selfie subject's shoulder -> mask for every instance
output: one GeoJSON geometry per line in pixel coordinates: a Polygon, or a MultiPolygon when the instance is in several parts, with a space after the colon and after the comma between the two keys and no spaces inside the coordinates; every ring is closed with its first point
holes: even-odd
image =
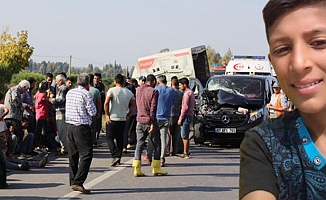
{"type": "Polygon", "coordinates": [[[282,144],[286,146],[291,145],[294,141],[292,140],[295,140],[297,134],[297,130],[295,126],[296,124],[295,120],[299,117],[299,115],[298,111],[293,111],[295,112],[288,112],[275,119],[268,119],[259,125],[251,129],[253,131],[257,132],[263,139],[267,145],[271,143],[273,139],[273,141],[275,140],[282,141],[282,144]]]}

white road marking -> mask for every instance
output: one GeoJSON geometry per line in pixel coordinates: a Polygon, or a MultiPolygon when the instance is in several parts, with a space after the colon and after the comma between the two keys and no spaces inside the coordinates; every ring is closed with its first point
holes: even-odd
{"type": "MultiPolygon", "coordinates": [[[[106,173],[98,177],[84,185],[85,188],[90,189],[106,179],[124,169],[132,163],[133,159],[133,158],[131,159],[123,164],[124,165],[119,165],[119,167],[115,167],[114,170],[106,172],[106,173]]],[[[69,200],[72,198],[76,197],[81,193],[77,191],[73,191],[58,199],[59,200],[69,200]]],[[[93,193],[95,192],[90,191],[93,193]]]]}

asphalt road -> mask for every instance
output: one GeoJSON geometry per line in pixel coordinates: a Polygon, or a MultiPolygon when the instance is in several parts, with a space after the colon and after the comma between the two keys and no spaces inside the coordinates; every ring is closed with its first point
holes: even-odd
{"type": "Polygon", "coordinates": [[[182,159],[175,157],[167,157],[164,169],[168,171],[168,175],[164,176],[153,176],[151,173],[151,168],[149,164],[143,162],[142,167],[142,171],[147,175],[144,177],[133,177],[133,169],[131,165],[134,153],[131,151],[123,156],[121,165],[114,167],[109,167],[112,159],[105,141],[105,135],[101,134],[100,141],[103,147],[94,148],[94,156],[89,174],[84,186],[92,192],[89,196],[71,190],[69,186],[68,175],[68,157],[57,157],[51,152],[48,163],[45,168],[32,168],[28,171],[18,171],[12,170],[8,174],[8,189],[0,189],[0,199],[22,199],[26,200],[43,199],[127,199],[137,200],[152,199],[158,200],[191,199],[213,199],[230,200],[238,199],[239,157],[239,149],[233,148],[222,148],[218,146],[198,146],[192,143],[190,147],[191,159],[182,159]]]}

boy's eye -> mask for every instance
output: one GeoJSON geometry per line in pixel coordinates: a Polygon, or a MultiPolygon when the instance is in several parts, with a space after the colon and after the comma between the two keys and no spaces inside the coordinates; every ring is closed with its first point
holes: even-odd
{"type": "Polygon", "coordinates": [[[326,40],[315,40],[317,41],[313,41],[311,44],[313,47],[322,49],[326,48],[326,40]]]}
{"type": "Polygon", "coordinates": [[[273,55],[278,56],[284,55],[288,53],[291,49],[290,47],[282,47],[274,49],[273,53],[272,51],[273,55]]]}

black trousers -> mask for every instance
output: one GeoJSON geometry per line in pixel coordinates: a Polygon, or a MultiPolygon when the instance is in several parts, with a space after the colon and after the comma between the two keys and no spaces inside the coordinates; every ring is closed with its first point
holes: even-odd
{"type": "Polygon", "coordinates": [[[113,158],[121,158],[123,146],[123,140],[124,132],[126,124],[126,121],[110,121],[112,122],[108,124],[107,122],[106,127],[106,137],[108,146],[110,150],[111,154],[113,158]],[[116,140],[116,144],[115,142],[114,140],[116,140]]]}
{"type": "Polygon", "coordinates": [[[70,185],[77,185],[82,186],[86,179],[88,174],[93,156],[93,146],[91,130],[90,126],[86,125],[75,126],[68,123],[68,136],[67,140],[69,160],[69,173],[70,185]]]}
{"type": "Polygon", "coordinates": [[[18,138],[18,144],[20,145],[22,141],[24,136],[24,132],[22,126],[21,121],[20,121],[16,119],[8,118],[4,120],[8,128],[9,130],[9,128],[8,124],[10,123],[14,128],[14,133],[18,138]]]}

